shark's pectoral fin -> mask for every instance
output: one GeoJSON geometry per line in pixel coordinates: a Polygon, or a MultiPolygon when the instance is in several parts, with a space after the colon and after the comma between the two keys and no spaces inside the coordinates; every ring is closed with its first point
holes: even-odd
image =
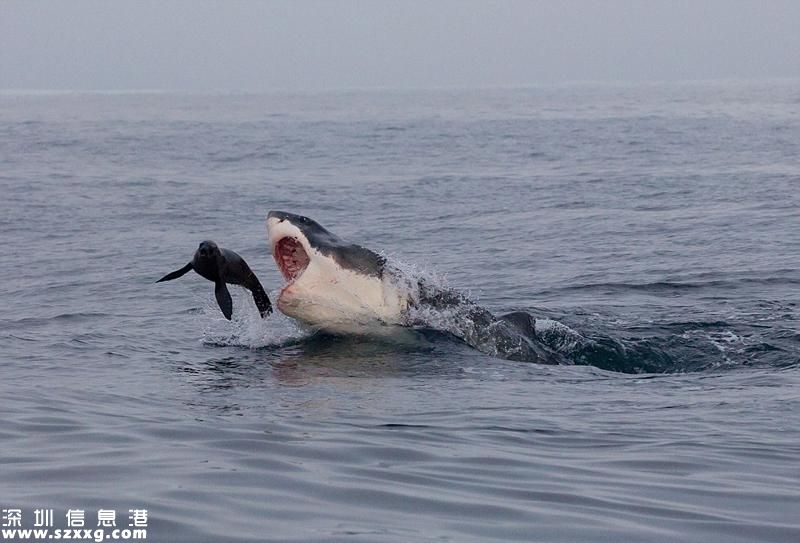
{"type": "Polygon", "coordinates": [[[189,271],[193,269],[192,263],[190,261],[187,265],[180,269],[172,272],[166,275],[157,281],[155,282],[160,282],[172,280],[181,277],[189,271]]]}
{"type": "Polygon", "coordinates": [[[215,296],[219,306],[227,320],[232,320],[232,313],[233,305],[231,296],[225,283],[219,280],[215,285],[215,296]]]}
{"type": "Polygon", "coordinates": [[[535,318],[529,313],[522,311],[516,311],[499,317],[499,320],[506,322],[510,324],[520,331],[523,335],[529,339],[533,339],[537,337],[535,326],[535,318]]]}

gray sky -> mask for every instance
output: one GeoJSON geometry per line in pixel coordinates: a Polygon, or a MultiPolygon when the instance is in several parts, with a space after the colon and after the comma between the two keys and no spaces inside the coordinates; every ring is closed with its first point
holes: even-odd
{"type": "Polygon", "coordinates": [[[800,77],[800,0],[752,1],[720,0],[538,1],[274,1],[70,1],[0,0],[0,89],[145,89],[219,91],[318,90],[347,88],[492,87],[545,84],[572,81],[650,81],[700,79],[800,77]]]}

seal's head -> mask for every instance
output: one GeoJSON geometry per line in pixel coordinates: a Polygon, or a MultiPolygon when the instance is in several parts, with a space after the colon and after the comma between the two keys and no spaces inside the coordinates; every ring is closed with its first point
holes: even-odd
{"type": "Polygon", "coordinates": [[[221,250],[215,242],[207,240],[201,242],[194,255],[191,263],[195,271],[206,279],[216,282],[220,280],[220,272],[219,268],[222,260],[221,255],[221,250]]]}
{"type": "Polygon", "coordinates": [[[216,243],[210,240],[205,241],[201,242],[196,252],[196,255],[201,258],[215,258],[220,255],[220,250],[216,243]]]}

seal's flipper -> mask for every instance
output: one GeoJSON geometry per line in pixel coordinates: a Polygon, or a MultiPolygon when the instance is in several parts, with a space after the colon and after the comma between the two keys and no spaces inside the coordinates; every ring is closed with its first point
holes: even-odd
{"type": "Polygon", "coordinates": [[[257,306],[262,318],[266,317],[268,315],[272,312],[272,305],[270,301],[268,296],[259,283],[256,288],[252,288],[251,290],[256,307],[257,306]]]}
{"type": "Polygon", "coordinates": [[[236,255],[238,258],[243,278],[239,284],[251,291],[253,298],[262,318],[272,313],[272,305],[268,296],[257,277],[244,260],[236,255]]]}
{"type": "Polygon", "coordinates": [[[232,313],[233,305],[231,296],[224,282],[218,281],[215,285],[215,295],[220,308],[227,320],[232,320],[232,313]]]}
{"type": "Polygon", "coordinates": [[[256,276],[249,268],[246,263],[242,261],[243,266],[247,268],[246,278],[243,284],[247,289],[251,291],[254,301],[260,313],[262,318],[264,318],[272,312],[272,304],[267,294],[256,276]]]}
{"type": "Polygon", "coordinates": [[[181,277],[189,271],[194,268],[191,262],[180,269],[170,273],[166,275],[157,281],[155,282],[160,282],[172,280],[181,277]]]}

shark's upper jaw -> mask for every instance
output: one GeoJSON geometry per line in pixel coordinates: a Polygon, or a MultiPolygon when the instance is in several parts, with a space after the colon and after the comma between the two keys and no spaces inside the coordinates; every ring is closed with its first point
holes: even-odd
{"type": "Polygon", "coordinates": [[[297,280],[303,273],[310,263],[310,257],[307,250],[308,242],[303,233],[293,224],[288,220],[275,216],[271,213],[267,221],[269,239],[273,257],[285,280],[289,285],[297,280]]]}

